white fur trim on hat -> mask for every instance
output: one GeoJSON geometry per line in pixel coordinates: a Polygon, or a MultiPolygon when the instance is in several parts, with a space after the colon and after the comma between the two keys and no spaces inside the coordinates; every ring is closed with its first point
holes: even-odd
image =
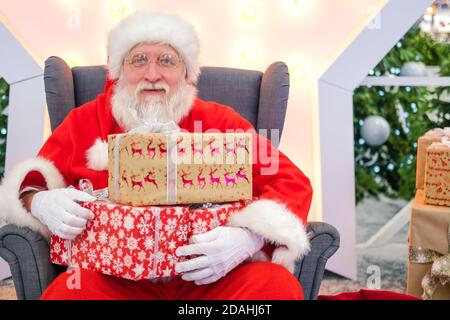
{"type": "Polygon", "coordinates": [[[186,66],[188,79],[191,83],[196,83],[199,74],[198,59],[200,48],[199,39],[194,27],[189,23],[174,15],[152,12],[142,12],[130,16],[123,20],[110,32],[108,40],[108,65],[109,77],[113,80],[119,78],[123,62],[130,49],[139,43],[146,42],[155,42],[170,45],[180,54],[186,66]]]}
{"type": "Polygon", "coordinates": [[[108,142],[104,141],[99,138],[97,138],[94,144],[87,150],[86,155],[87,163],[87,167],[91,169],[100,171],[108,169],[108,142]]]}
{"type": "MultiPolygon", "coordinates": [[[[295,262],[305,256],[310,251],[310,243],[304,226],[298,217],[284,205],[272,200],[262,199],[252,203],[240,211],[230,216],[227,225],[237,227],[243,227],[249,229],[273,243],[279,245],[273,252],[271,262],[281,265],[293,273],[295,268],[295,262]]],[[[268,259],[261,252],[259,257],[253,257],[253,261],[258,260],[263,261],[268,259]]]]}
{"type": "Polygon", "coordinates": [[[22,183],[27,174],[33,171],[39,171],[45,179],[48,189],[52,189],[61,188],[65,186],[64,180],[61,174],[51,161],[43,158],[37,157],[22,162],[16,165],[4,178],[0,187],[0,208],[2,208],[0,212],[0,222],[15,224],[20,227],[28,227],[34,231],[38,232],[48,239],[50,235],[50,231],[39,221],[26,211],[19,198],[19,192],[22,183]]]}

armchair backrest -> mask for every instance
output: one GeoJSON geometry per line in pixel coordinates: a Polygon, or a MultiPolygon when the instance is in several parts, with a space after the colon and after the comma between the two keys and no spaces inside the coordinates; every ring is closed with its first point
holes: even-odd
{"type": "MultiPolygon", "coordinates": [[[[202,99],[208,101],[215,101],[232,107],[250,122],[257,129],[267,129],[267,138],[270,138],[270,129],[278,129],[280,138],[283,129],[289,92],[289,77],[287,65],[282,62],[274,62],[264,73],[259,71],[216,67],[202,67],[198,85],[198,96],[202,99]]],[[[58,57],[52,56],[45,61],[44,78],[47,103],[52,131],[58,126],[72,108],[79,106],[95,98],[104,89],[106,74],[105,66],[87,66],[70,68],[64,60],[58,57]]],[[[273,141],[274,145],[278,148],[278,139],[273,141]]]]}

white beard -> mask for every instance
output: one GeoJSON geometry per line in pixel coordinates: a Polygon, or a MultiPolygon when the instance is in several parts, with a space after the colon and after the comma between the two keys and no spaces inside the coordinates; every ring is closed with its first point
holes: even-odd
{"type": "MultiPolygon", "coordinates": [[[[123,82],[122,77],[117,81],[117,86],[111,100],[112,113],[114,118],[120,127],[126,132],[142,125],[146,122],[152,122],[165,123],[172,120],[178,124],[190,111],[193,105],[194,100],[197,95],[197,90],[195,86],[187,83],[182,79],[176,91],[167,99],[159,97],[150,97],[144,101],[139,101],[137,94],[142,87],[148,87],[148,85],[139,84],[134,95],[129,93],[123,82]]],[[[168,87],[164,84],[156,84],[155,88],[166,88],[166,95],[169,95],[168,87]]]]}

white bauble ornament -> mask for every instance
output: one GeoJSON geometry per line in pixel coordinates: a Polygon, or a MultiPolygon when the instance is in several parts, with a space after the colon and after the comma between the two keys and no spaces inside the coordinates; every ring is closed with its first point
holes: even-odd
{"type": "Polygon", "coordinates": [[[380,146],[386,142],[390,134],[390,126],[386,120],[386,119],[380,116],[368,116],[364,121],[364,123],[361,128],[361,136],[369,146],[380,146]]]}
{"type": "Polygon", "coordinates": [[[426,76],[427,70],[426,65],[420,62],[407,62],[402,65],[400,76],[404,76],[417,77],[422,77],[426,76]]]}

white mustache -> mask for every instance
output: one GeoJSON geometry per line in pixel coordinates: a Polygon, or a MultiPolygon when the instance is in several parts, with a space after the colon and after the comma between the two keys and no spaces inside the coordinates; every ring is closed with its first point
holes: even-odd
{"type": "Polygon", "coordinates": [[[139,93],[144,90],[157,90],[161,89],[165,90],[166,95],[169,91],[169,87],[166,83],[160,82],[152,83],[144,82],[140,82],[136,88],[136,93],[139,93]]]}

